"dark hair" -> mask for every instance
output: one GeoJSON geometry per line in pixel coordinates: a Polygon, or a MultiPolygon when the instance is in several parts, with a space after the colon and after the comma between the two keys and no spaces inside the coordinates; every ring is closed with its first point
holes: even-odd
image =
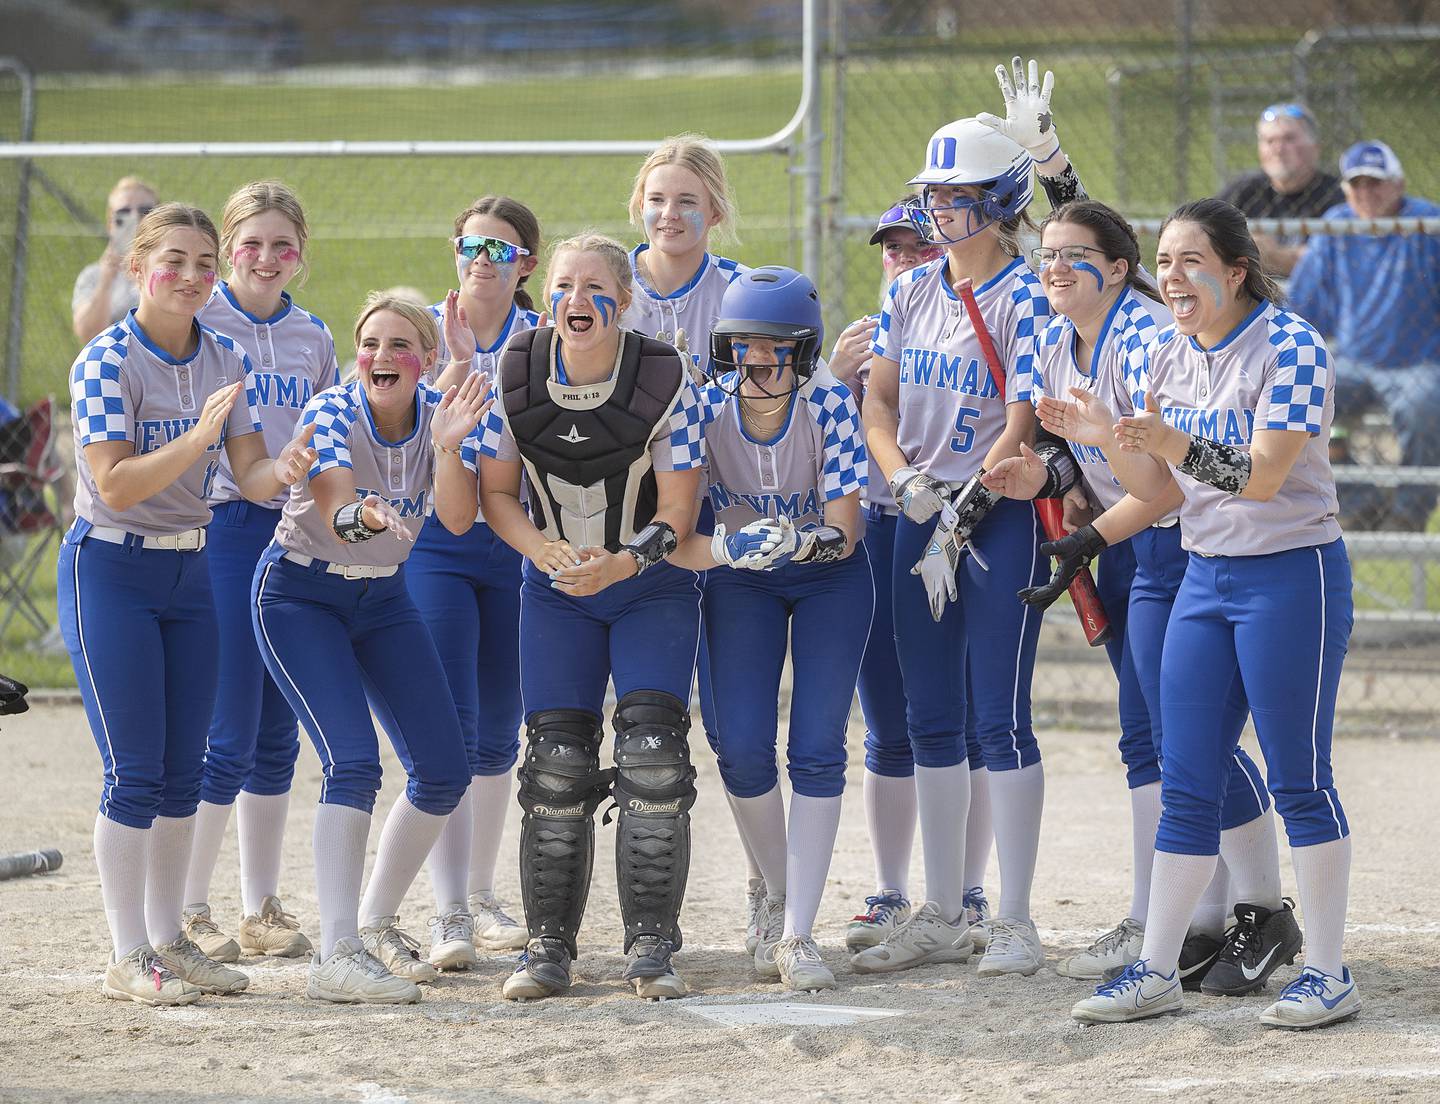
{"type": "Polygon", "coordinates": [[[1092,231],[1101,250],[1110,261],[1123,260],[1127,262],[1126,283],[1140,293],[1158,302],[1162,299],[1153,283],[1142,270],[1138,239],[1131,225],[1113,209],[1095,200],[1085,199],[1067,202],[1051,212],[1041,223],[1041,230],[1053,223],[1066,223],[1082,226],[1092,231]]]}
{"type": "MultiPolygon", "coordinates": [[[[456,217],[454,225],[454,236],[462,235],[465,223],[474,215],[487,215],[508,223],[521,239],[519,244],[529,251],[530,255],[539,258],[541,251],[541,229],[537,217],[525,204],[509,196],[486,195],[476,200],[456,217]]],[[[528,276],[521,276],[514,294],[514,301],[521,309],[529,311],[534,309],[534,302],[524,286],[528,276]]]]}
{"type": "Polygon", "coordinates": [[[1160,235],[1174,222],[1192,222],[1203,230],[1223,264],[1243,266],[1247,272],[1241,289],[1253,299],[1280,305],[1284,300],[1284,293],[1276,282],[1264,272],[1258,248],[1249,230],[1246,216],[1232,204],[1216,198],[1206,198],[1182,205],[1161,223],[1160,235]]]}

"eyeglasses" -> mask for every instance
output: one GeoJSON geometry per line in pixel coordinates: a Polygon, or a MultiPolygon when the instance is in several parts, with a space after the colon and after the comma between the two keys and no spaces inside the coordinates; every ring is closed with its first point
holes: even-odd
{"type": "Polygon", "coordinates": [[[1087,252],[1096,252],[1104,255],[1104,250],[1094,247],[1079,245],[1067,245],[1058,249],[1045,247],[1038,247],[1031,250],[1030,256],[1036,266],[1043,269],[1051,264],[1058,258],[1072,266],[1084,261],[1087,252]]]}
{"type": "Polygon", "coordinates": [[[142,219],[154,209],[152,205],[142,205],[134,207],[126,206],[115,209],[112,216],[117,219],[124,217],[128,218],[131,214],[137,215],[137,219],[142,219]]]}
{"type": "Polygon", "coordinates": [[[1302,105],[1295,103],[1282,103],[1269,106],[1260,114],[1260,122],[1274,122],[1282,118],[1296,119],[1305,122],[1312,128],[1316,127],[1316,121],[1310,111],[1302,105]]]}
{"type": "Polygon", "coordinates": [[[492,263],[501,264],[515,263],[518,257],[531,255],[529,250],[503,239],[485,236],[468,235],[451,239],[458,254],[471,261],[477,259],[482,251],[486,253],[492,263]]]}

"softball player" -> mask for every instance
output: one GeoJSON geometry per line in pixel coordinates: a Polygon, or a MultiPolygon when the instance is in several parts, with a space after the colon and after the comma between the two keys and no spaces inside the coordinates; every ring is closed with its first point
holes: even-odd
{"type": "MultiPolygon", "coordinates": [[[[1177,963],[1187,923],[1215,869],[1230,752],[1235,740],[1215,702],[1240,678],[1248,695],[1276,806],[1286,824],[1307,931],[1304,969],[1259,1019],[1276,1027],[1311,1028],[1353,1016],[1361,1006],[1357,988],[1342,960],[1350,849],[1349,827],[1334,786],[1329,753],[1336,693],[1353,616],[1350,570],[1336,515],[1337,502],[1326,449],[1334,397],[1327,348],[1310,324],[1279,307],[1242,213],[1221,200],[1202,200],[1182,207],[1162,226],[1156,275],[1176,323],[1160,333],[1147,355],[1140,381],[1145,406],[1116,424],[1108,451],[1113,472],[1136,497],[1151,499],[1180,491],[1182,541],[1190,557],[1166,629],[1160,691],[1164,731],[1163,806],[1141,959],[1072,1010],[1086,1023],[1128,1020],[1179,1010],[1183,1004],[1177,963]]],[[[1278,921],[1272,916],[1247,925],[1259,936],[1278,921]]]]}
{"type": "MultiPolygon", "coordinates": [[[[274,532],[286,494],[259,505],[244,499],[223,456],[209,495],[214,517],[207,531],[207,552],[220,636],[218,692],[205,749],[204,778],[185,890],[185,932],[210,958],[231,963],[243,955],[309,956],[313,948],[278,898],[282,843],[299,742],[295,714],[266,671],[251,629],[249,592],[256,565],[274,532]],[[233,804],[238,822],[242,907],[238,943],[214,924],[208,902],[210,884],[233,804]]],[[[244,185],[227,200],[221,224],[221,258],[232,270],[198,316],[202,323],[227,336],[250,357],[256,406],[268,450],[278,452],[293,436],[302,411],[313,395],[340,382],[333,336],[321,320],[295,305],[284,290],[303,265],[309,226],[295,193],[279,182],[263,181],[244,185]]]]}
{"type": "Polygon", "coordinates": [[[415,982],[432,980],[436,971],[397,924],[399,903],[469,782],[465,747],[440,658],[405,585],[403,566],[425,514],[432,487],[455,477],[461,440],[484,410],[485,380],[476,374],[444,396],[419,381],[434,366],[439,334],[427,308],[372,294],[354,326],[360,378],[320,393],[306,406],[301,423],[313,427],[317,458],[306,483],[287,500],[273,540],[256,567],[252,589],[253,627],[267,667],[315,744],[324,774],[315,824],[315,865],[322,934],[308,974],[307,996],[338,1002],[406,1003],[420,999],[415,982]],[[360,886],[371,816],[382,773],[372,712],[388,733],[409,779],[387,818],[363,902],[360,886]]]}
{"type": "Polygon", "coordinates": [[[1053,204],[1082,192],[1051,125],[1051,73],[1041,85],[1032,61],[1027,82],[1016,58],[1014,87],[1003,68],[997,69],[1008,118],[962,119],[942,127],[929,142],[924,169],[915,177],[930,238],[945,245],[946,258],[906,272],[889,288],[876,332],[865,416],[870,454],[889,482],[900,509],[894,548],[893,607],[930,901],[880,943],[857,954],[853,965],[861,972],[897,970],[924,962],[968,960],[974,939],[965,911],[964,844],[970,785],[964,737],[971,709],[990,781],[1002,889],[979,974],[1035,974],[1045,959],[1029,910],[1044,788],[1043,767],[1030,723],[1029,690],[1040,623],[1036,611],[1013,601],[1012,592],[1041,581],[1040,527],[1032,506],[1003,500],[979,482],[979,474],[1034,438],[1034,418],[1029,398],[1034,340],[1050,311],[1037,278],[1020,257],[1018,241],[1038,164],[1053,204]],[[1004,396],[991,380],[983,350],[954,284],[971,278],[979,310],[1006,366],[1004,396]]]}
{"type": "Polygon", "coordinates": [[[855,400],[818,359],[823,333],[819,300],[811,281],[792,269],[768,266],[747,271],[727,289],[712,335],[712,381],[702,392],[708,494],[716,519],[713,535],[689,538],[674,562],[705,572],[704,605],[721,774],[742,837],[759,862],[767,891],[753,963],[761,978],[779,977],[793,990],[819,990],[836,986],[812,935],[840,818],[849,696],[835,691],[854,684],[870,625],[873,590],[858,497],[866,479],[866,458],[855,400]],[[787,647],[794,665],[787,753],[792,792],[788,828],[776,769],[777,701],[787,647]]]}
{"type": "Polygon", "coordinates": [[[106,996],[149,1004],[188,1004],[203,992],[228,993],[247,988],[249,976],[210,960],[181,930],[184,882],[201,791],[204,734],[215,702],[218,640],[206,556],[207,494],[223,448],[235,487],[252,501],[266,502],[302,476],[313,454],[298,437],[273,461],[266,455],[249,359],[232,340],[195,322],[213,287],[219,246],[213,223],[200,209],[167,203],[152,210],[138,226],[127,263],[141,293],[140,306],[87,344],[71,368],[72,415],[78,477],[74,521],[60,549],[57,582],[60,623],[105,770],[93,840],[114,952],[102,985],[106,996]]]}
{"type": "MultiPolygon", "coordinates": [[[[1164,631],[1185,564],[1176,526],[1178,495],[1146,504],[1125,496],[1098,443],[1073,441],[1069,449],[1087,498],[1101,514],[1094,523],[1041,550],[1061,558],[1056,575],[1043,587],[1020,595],[1041,609],[1057,598],[1085,560],[1097,556],[1097,585],[1113,634],[1106,648],[1119,681],[1120,751],[1126,770],[1132,813],[1133,882],[1131,907],[1124,921],[1056,968],[1063,975],[1097,981],[1140,957],[1160,803],[1161,720],[1159,686],[1164,631]]],[[[1105,205],[1086,199],[1061,206],[1045,221],[1042,246],[1031,253],[1055,314],[1040,337],[1035,362],[1032,394],[1046,427],[1066,431],[1048,412],[1069,407],[1072,389],[1109,408],[1129,415],[1145,350],[1169,316],[1140,263],[1138,242],[1127,222],[1105,205]]],[[[1263,779],[1243,749],[1235,748],[1222,823],[1221,849],[1234,873],[1241,900],[1281,910],[1278,852],[1263,779]]],[[[1187,987],[1237,995],[1264,986],[1264,977],[1246,977],[1234,957],[1245,941],[1222,947],[1225,879],[1221,880],[1218,906],[1198,911],[1181,954],[1181,973],[1187,987]]],[[[986,478],[987,485],[1012,497],[1033,498],[1050,479],[1035,453],[1026,450],[1026,457],[1003,460],[986,478]],[[1027,466],[1034,474],[1022,487],[1008,486],[1011,474],[1027,466]]],[[[1237,682],[1226,702],[1226,728],[1237,742],[1249,710],[1242,687],[1237,682]]]]}
{"type": "MultiPolygon", "coordinates": [[[[672,346],[622,330],[621,321],[631,296],[631,269],[623,246],[599,235],[584,235],[555,245],[547,275],[550,325],[516,336],[500,362],[500,399],[466,462],[480,467],[483,512],[497,534],[528,559],[522,585],[521,679],[528,743],[520,774],[522,891],[530,941],[503,993],[512,1000],[544,997],[567,989],[593,861],[593,811],[612,791],[619,809],[616,860],[628,980],[644,998],[682,997],[687,989],[670,962],[681,941],[679,919],[690,855],[688,811],[696,797],[687,741],[689,696],[697,644],[699,593],[695,575],[663,561],[689,532],[704,454],[697,390],[672,346]],[[617,770],[601,771],[599,756],[606,685],[614,680],[617,770]],[[522,471],[531,511],[520,503],[522,471]]],[[[466,497],[438,503],[463,523],[474,516],[474,480],[466,497]]]]}
{"type": "MultiPolygon", "coordinates": [[[[523,949],[527,935],[494,897],[494,873],[510,795],[522,721],[518,635],[521,558],[472,510],[473,526],[461,537],[450,533],[434,513],[427,517],[407,566],[408,586],[440,653],[465,738],[471,783],[438,838],[428,862],[437,910],[430,924],[430,961],[439,968],[467,968],[477,963],[476,945],[490,950],[523,949]]],[[[453,245],[458,287],[431,309],[441,327],[439,390],[459,384],[476,372],[493,378],[500,355],[512,336],[535,327],[539,318],[523,285],[538,264],[541,228],[527,206],[506,196],[483,196],[455,217],[453,245]]]]}
{"type": "MultiPolygon", "coordinates": [[[[861,491],[875,592],[875,609],[858,679],[858,691],[867,726],[864,804],[876,869],[876,893],[866,898],[866,910],[850,920],[845,943],[852,953],[874,945],[912,914],[907,888],[916,814],[913,759],[906,731],[906,702],[895,648],[891,598],[894,534],[899,511],[884,481],[872,480],[861,491]]],[[[964,877],[967,916],[974,925],[990,917],[982,885],[992,839],[988,779],[972,724],[967,726],[967,756],[971,769],[971,801],[966,825],[964,877]]],[[[925,228],[914,208],[914,195],[905,195],[881,216],[869,244],[880,245],[883,276],[880,299],[897,276],[942,256],[942,248],[925,240],[925,228]]],[[[850,385],[858,404],[862,404],[878,315],[867,315],[851,323],[837,339],[828,366],[834,376],[850,385]]],[[[983,927],[973,930],[979,946],[983,944],[983,927]]]]}

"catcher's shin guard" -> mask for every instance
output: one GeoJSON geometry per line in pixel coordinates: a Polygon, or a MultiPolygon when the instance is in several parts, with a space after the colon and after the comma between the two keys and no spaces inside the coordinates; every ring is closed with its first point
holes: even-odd
{"type": "Polygon", "coordinates": [[[599,745],[603,720],[597,715],[583,710],[553,710],[536,712],[528,721],[526,758],[519,772],[518,798],[523,810],[520,850],[522,896],[530,938],[549,936],[563,940],[572,958],[577,955],[576,938],[586,904],[594,854],[593,812],[607,796],[613,772],[599,770],[599,745]]]}
{"type": "Polygon", "coordinates": [[[671,694],[657,691],[631,691],[618,702],[614,716],[616,772],[614,794],[619,813],[616,856],[619,897],[625,932],[624,948],[627,953],[639,933],[651,933],[669,941],[677,949],[682,945],[678,919],[687,879],[690,854],[689,810],[695,801],[695,770],[690,764],[687,737],[689,718],[685,705],[671,694]]]}

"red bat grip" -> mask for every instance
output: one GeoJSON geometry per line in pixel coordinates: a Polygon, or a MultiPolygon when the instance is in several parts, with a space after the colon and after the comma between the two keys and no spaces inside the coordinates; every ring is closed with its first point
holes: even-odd
{"type": "MultiPolygon", "coordinates": [[[[1083,567],[1072,580],[1067,589],[1089,645],[1093,647],[1103,645],[1111,639],[1112,631],[1092,575],[1088,567],[1083,567]]],[[[1035,499],[1035,507],[1048,540],[1056,540],[1065,536],[1062,501],[1057,498],[1035,499]]]]}

